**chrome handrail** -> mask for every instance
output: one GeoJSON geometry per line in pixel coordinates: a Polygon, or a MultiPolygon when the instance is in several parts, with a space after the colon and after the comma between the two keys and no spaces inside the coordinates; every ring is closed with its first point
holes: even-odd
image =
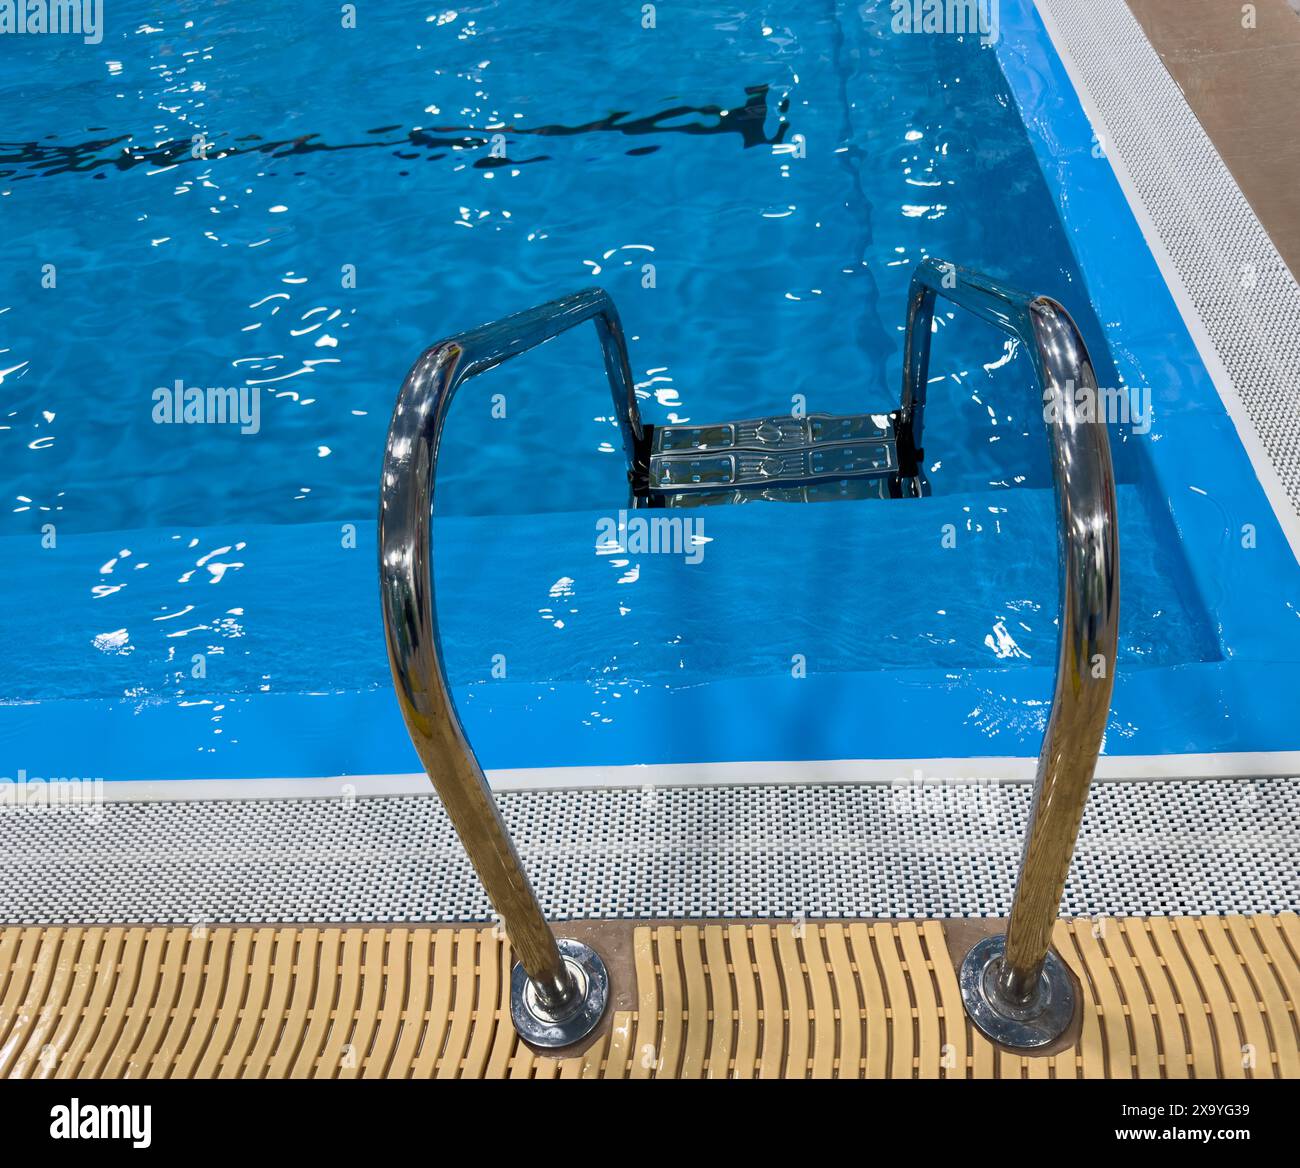
{"type": "Polygon", "coordinates": [[[518,961],[512,975],[512,1015],[519,1033],[538,1046],[561,1046],[580,1039],[598,1023],[608,998],[608,979],[600,957],[580,942],[554,939],[451,700],[438,628],[433,577],[431,526],[438,453],[450,404],[462,383],[590,319],[595,322],[630,472],[636,471],[643,434],[622,326],[611,298],[595,287],[442,340],[424,352],[409,372],[398,396],[388,434],[382,477],[379,535],[381,598],[387,651],[400,708],[411,739],[502,922],[518,961]]]}
{"type": "Polygon", "coordinates": [[[1068,974],[1049,946],[1106,725],[1116,669],[1119,599],[1119,553],[1114,474],[1105,422],[1100,419],[1096,375],[1085,344],[1070,314],[1055,299],[1016,292],[983,275],[930,258],[916,268],[909,293],[899,428],[920,457],[935,301],[941,296],[1015,337],[1025,346],[1042,387],[1058,513],[1059,593],[1058,665],[1050,715],[1040,755],[1030,819],[1007,934],[977,943],[963,963],[961,985],[968,1013],[985,1034],[1010,1046],[1032,1047],[1050,1044],[1070,1025],[1074,994],[1068,974]],[[1077,408],[1090,400],[1092,409],[1077,408]]]}
{"type": "MultiPolygon", "coordinates": [[[[1061,601],[1056,685],[1039,764],[1031,816],[1007,935],[979,942],[963,961],[961,984],[966,1008],[983,1032],[1012,1047],[1051,1043],[1069,1025],[1073,1012],[1072,982],[1049,944],[1108,716],[1116,660],[1119,566],[1114,477],[1105,425],[1075,408],[1078,393],[1098,394],[1091,360],[1074,322],[1058,302],[1012,291],[977,273],[928,259],[914,273],[908,306],[903,393],[897,427],[902,472],[919,494],[924,480],[920,462],[934,306],[941,295],[1022,341],[1042,384],[1057,503],[1061,601]]],[[[591,288],[445,340],[425,351],[408,374],[396,403],[385,452],[379,525],[381,594],[387,650],[399,703],[409,733],[520,959],[512,971],[511,1015],[520,1034],[538,1046],[567,1045],[594,1029],[608,1001],[608,976],[599,956],[582,943],[553,937],[451,701],[436,619],[431,531],[437,458],[450,403],[461,383],[590,319],[597,329],[631,478],[645,475],[645,443],[620,319],[608,295],[591,288]]]]}

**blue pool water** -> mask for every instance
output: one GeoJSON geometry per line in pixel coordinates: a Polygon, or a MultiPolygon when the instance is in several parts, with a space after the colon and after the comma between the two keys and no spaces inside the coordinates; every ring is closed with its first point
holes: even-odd
{"type": "MultiPolygon", "coordinates": [[[[676,5],[647,31],[636,6],[548,3],[543,17],[519,0],[441,12],[418,4],[386,4],[346,31],[332,11],[305,22],[298,6],[114,4],[103,46],[41,42],[6,45],[3,285],[6,413],[5,530],[23,534],[48,507],[68,532],[372,518],[378,458],[397,386],[419,350],[438,337],[595,282],[610,290],[625,315],[647,422],[785,413],[798,393],[811,409],[844,413],[897,405],[902,304],[912,266],[927,254],[946,255],[1074,303],[1091,340],[1099,340],[1069,249],[993,52],[966,38],[889,35],[889,5],[784,5],[784,19],[744,14],[744,6],[676,5]],[[155,426],[151,393],[179,378],[194,386],[257,385],[263,396],[259,434],[155,426]],[[56,265],[57,289],[39,287],[44,263],[56,265]],[[210,144],[208,161],[191,157],[195,134],[210,144]]],[[[492,389],[507,394],[507,417],[493,418],[486,386],[458,406],[443,466],[447,513],[511,513],[607,506],[619,499],[623,469],[590,336],[570,336],[515,366],[492,389]]],[[[1000,336],[961,320],[938,346],[934,405],[937,490],[1048,480],[1026,360],[1005,358],[1000,336]]]]}
{"type": "MultiPolygon", "coordinates": [[[[442,10],[400,2],[363,10],[358,29],[296,5],[111,4],[101,46],[44,37],[6,44],[0,158],[0,500],[4,738],[18,754],[75,716],[103,729],[67,767],[111,778],[363,773],[416,769],[388,694],[373,561],[378,469],[393,398],[414,357],[438,337],[593,283],[609,289],[623,313],[644,419],[660,425],[807,410],[882,413],[898,404],[905,289],[916,261],[935,254],[1060,299],[1076,315],[1106,386],[1149,376],[1158,402],[1150,433],[1114,428],[1123,550],[1122,675],[1217,677],[1186,710],[1219,709],[1235,647],[1211,553],[1225,543],[1190,529],[1157,458],[1160,443],[1191,445],[1179,426],[1219,406],[1203,370],[1193,378],[1156,342],[1116,348],[1115,321],[1099,322],[1062,210],[1005,71],[1016,50],[959,37],[893,35],[888,4],[779,5],[759,16],[729,5],[659,5],[658,28],[642,28],[640,7],[507,1],[442,10]],[[260,427],[157,425],[153,391],[176,383],[257,389],[260,427]],[[382,710],[389,739],[341,745],[325,731],[382,710]],[[267,755],[268,722],[303,742],[267,755]]],[[[622,457],[594,335],[581,329],[468,386],[453,410],[439,473],[440,606],[453,685],[487,765],[906,754],[871,734],[820,742],[798,729],[802,710],[868,687],[870,723],[887,722],[900,685],[912,710],[937,686],[960,711],[943,754],[1035,753],[1055,654],[1055,521],[1037,388],[1027,358],[985,325],[945,314],[935,339],[925,450],[934,496],[924,501],[708,509],[701,558],[629,555],[598,546],[597,525],[626,505],[622,457]],[[702,742],[698,711],[787,691],[800,661],[812,681],[758,746],[720,727],[702,742]]],[[[1143,710],[1118,707],[1107,749],[1192,750],[1204,746],[1193,724],[1142,738],[1143,710]]],[[[1296,616],[1294,579],[1253,573],[1269,622],[1296,616]]],[[[1273,643],[1289,658],[1294,620],[1273,643]]]]}

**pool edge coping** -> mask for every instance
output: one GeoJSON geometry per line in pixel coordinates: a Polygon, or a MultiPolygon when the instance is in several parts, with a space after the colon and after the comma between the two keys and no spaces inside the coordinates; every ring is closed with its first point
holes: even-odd
{"type": "MultiPolygon", "coordinates": [[[[827,786],[855,785],[928,786],[939,784],[1029,784],[1036,778],[1037,758],[992,755],[984,758],[848,759],[801,762],[782,761],[649,764],[493,769],[484,772],[492,790],[499,793],[645,788],[827,786]]],[[[316,799],[349,800],[435,794],[427,774],[411,773],[280,778],[133,780],[99,781],[87,797],[93,803],[136,803],[316,799]]],[[[1100,756],[1094,781],[1100,783],[1174,782],[1287,777],[1300,774],[1300,751],[1100,756]]],[[[23,802],[0,799],[0,813],[23,808],[23,802]]],[[[41,806],[39,793],[33,803],[41,806]]]]}

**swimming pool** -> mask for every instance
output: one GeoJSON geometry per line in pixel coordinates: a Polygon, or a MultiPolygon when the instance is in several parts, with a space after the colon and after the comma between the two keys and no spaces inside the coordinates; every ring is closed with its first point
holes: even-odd
{"type": "MultiPolygon", "coordinates": [[[[1104,385],[1132,387],[1151,411],[1113,429],[1123,552],[1121,650],[1106,752],[1111,759],[1294,751],[1292,705],[1300,658],[1300,574],[1285,535],[1031,4],[1003,2],[997,45],[968,37],[894,34],[887,5],[828,5],[758,19],[723,8],[663,11],[653,29],[628,14],[504,3],[433,13],[398,4],[352,28],[299,30],[283,8],[181,16],[117,5],[101,46],[51,45],[21,45],[4,96],[15,113],[0,157],[7,258],[0,325],[7,448],[4,521],[5,769],[121,781],[407,775],[419,769],[393,702],[379,624],[373,543],[378,463],[395,391],[412,360],[433,339],[594,282],[610,290],[622,311],[647,422],[705,422],[790,411],[881,412],[897,406],[906,281],[927,254],[956,260],[1064,302],[1079,322],[1104,385]],[[154,390],[176,384],[257,389],[257,429],[156,422],[154,390]]],[[[883,773],[1036,756],[1052,687],[1057,577],[1051,485],[1032,370],[1003,338],[957,313],[936,335],[927,426],[928,499],[707,509],[693,554],[636,554],[607,538],[626,503],[622,461],[594,341],[575,332],[474,384],[454,408],[439,484],[440,608],[451,678],[466,727],[485,767],[575,782],[625,766],[735,765],[789,779],[839,760],[882,760],[883,773]]]]}

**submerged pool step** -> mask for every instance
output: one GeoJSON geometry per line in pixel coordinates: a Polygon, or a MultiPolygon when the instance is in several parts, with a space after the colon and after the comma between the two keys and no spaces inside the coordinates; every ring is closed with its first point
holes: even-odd
{"type": "Polygon", "coordinates": [[[813,501],[832,498],[887,498],[897,496],[899,467],[895,418],[890,414],[835,415],[813,414],[801,417],[787,415],[705,425],[679,425],[656,428],[651,435],[647,493],[652,504],[675,506],[712,502],[743,502],[753,498],[787,501],[813,501]]]}

